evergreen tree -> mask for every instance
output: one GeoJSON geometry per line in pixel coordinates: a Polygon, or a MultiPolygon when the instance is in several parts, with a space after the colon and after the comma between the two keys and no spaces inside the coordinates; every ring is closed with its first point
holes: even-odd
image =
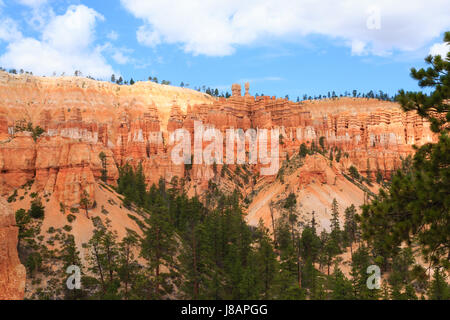
{"type": "Polygon", "coordinates": [[[302,143],[300,147],[300,149],[299,153],[300,157],[305,158],[308,153],[308,149],[305,143],[302,143]]]}
{"type": "Polygon", "coordinates": [[[139,246],[139,241],[138,237],[135,233],[128,230],[127,236],[122,239],[118,246],[118,263],[117,261],[118,266],[117,270],[119,278],[122,284],[123,290],[123,297],[126,301],[131,298],[139,298],[135,294],[135,286],[138,281],[141,269],[142,268],[137,261],[137,257],[135,255],[139,246]]]}
{"type": "MultiPolygon", "coordinates": [[[[448,72],[450,68],[450,55],[444,58],[439,56],[426,58],[426,62],[432,66],[427,69],[411,70],[412,77],[418,81],[420,86],[435,89],[429,94],[418,92],[408,92],[400,91],[397,99],[406,111],[416,110],[418,114],[431,122],[433,131],[440,133],[439,140],[436,144],[427,144],[418,149],[409,170],[399,170],[393,177],[388,191],[382,191],[371,204],[364,206],[361,223],[364,236],[378,251],[384,251],[386,259],[392,258],[392,248],[398,247],[402,242],[410,243],[414,241],[419,244],[425,260],[435,266],[441,266],[450,271],[450,234],[447,229],[450,224],[450,192],[450,137],[448,136],[450,115],[449,101],[450,97],[450,80],[448,72]]],[[[450,32],[446,32],[444,41],[450,44],[450,32]]]]}
{"type": "Polygon", "coordinates": [[[352,284],[345,276],[342,272],[336,264],[334,272],[331,278],[331,300],[350,300],[354,298],[352,292],[352,284]]]}
{"type": "Polygon", "coordinates": [[[92,277],[87,277],[88,286],[98,298],[107,300],[116,299],[120,299],[119,291],[120,281],[117,276],[117,259],[118,255],[117,234],[109,230],[108,231],[109,225],[105,226],[101,225],[97,225],[92,237],[87,244],[83,245],[87,250],[87,255],[86,259],[88,264],[88,272],[94,276],[92,277]]]}
{"type": "Polygon", "coordinates": [[[40,198],[38,198],[33,201],[32,200],[30,211],[29,209],[29,214],[32,218],[37,219],[43,219],[44,217],[45,212],[45,208],[42,204],[42,202],[40,198]]]}
{"type": "Polygon", "coordinates": [[[351,207],[346,208],[345,212],[345,216],[344,233],[348,245],[350,246],[351,254],[353,254],[353,251],[352,244],[357,241],[358,223],[357,225],[356,216],[356,209],[354,205],[349,206],[351,207]]]}
{"type": "Polygon", "coordinates": [[[80,207],[84,209],[85,209],[86,215],[86,216],[89,220],[89,213],[88,211],[89,209],[92,205],[92,203],[90,199],[89,195],[86,190],[83,190],[83,192],[80,199],[80,207]]]}
{"type": "Polygon", "coordinates": [[[101,180],[106,183],[107,181],[107,171],[106,167],[107,165],[107,161],[106,163],[107,158],[106,154],[103,152],[102,151],[99,155],[99,157],[101,161],[102,165],[101,180]]]}
{"type": "Polygon", "coordinates": [[[148,217],[146,219],[146,227],[141,249],[141,256],[146,259],[150,278],[148,284],[147,298],[152,299],[159,299],[165,295],[172,292],[172,285],[169,280],[174,270],[174,257],[176,249],[175,231],[171,222],[167,205],[164,199],[164,193],[157,196],[149,207],[148,217]]]}
{"type": "Polygon", "coordinates": [[[433,279],[431,282],[428,294],[430,300],[449,300],[450,298],[450,287],[447,282],[446,279],[445,275],[443,271],[441,271],[441,268],[435,268],[434,270],[433,279]]]}
{"type": "Polygon", "coordinates": [[[367,284],[367,280],[369,276],[367,273],[367,268],[374,263],[373,262],[367,247],[363,246],[357,250],[353,253],[351,267],[351,272],[350,272],[353,290],[353,294],[354,298],[360,300],[377,299],[379,298],[380,290],[374,289],[372,290],[368,288],[367,284]]]}
{"type": "Polygon", "coordinates": [[[261,221],[260,221],[257,233],[258,234],[257,241],[257,245],[258,245],[255,256],[256,265],[257,265],[256,273],[261,282],[261,290],[263,299],[270,299],[272,296],[273,287],[275,284],[278,268],[278,264],[272,241],[269,235],[269,231],[265,227],[261,221]]]}
{"type": "MultiPolygon", "coordinates": [[[[65,278],[66,274],[65,273],[68,267],[75,266],[79,267],[82,273],[82,263],[80,257],[80,253],[77,248],[75,244],[75,239],[73,235],[69,235],[63,239],[63,245],[61,249],[61,253],[60,258],[63,262],[63,266],[62,270],[65,278]]],[[[66,284],[64,280],[62,285],[64,289],[64,298],[67,300],[76,300],[84,298],[85,293],[82,289],[78,289],[68,290],[68,289],[66,284]]]]}

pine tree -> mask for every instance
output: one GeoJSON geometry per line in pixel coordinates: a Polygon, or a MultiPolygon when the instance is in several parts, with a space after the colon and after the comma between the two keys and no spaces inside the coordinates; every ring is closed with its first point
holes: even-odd
{"type": "Polygon", "coordinates": [[[439,269],[441,268],[435,268],[432,282],[431,282],[428,294],[430,300],[449,300],[450,298],[450,288],[447,282],[444,273],[439,269]]]}
{"type": "Polygon", "coordinates": [[[106,163],[107,158],[106,154],[103,152],[102,151],[99,155],[99,157],[101,161],[102,165],[101,180],[106,183],[107,181],[107,171],[106,167],[107,165],[107,161],[106,163]]]}
{"type": "Polygon", "coordinates": [[[128,230],[127,234],[118,245],[118,266],[117,270],[119,278],[121,282],[123,290],[123,296],[125,300],[135,297],[133,295],[133,290],[139,276],[140,271],[141,267],[137,261],[137,257],[134,255],[137,250],[139,245],[139,241],[138,237],[136,233],[128,230]]]}
{"type": "MultiPolygon", "coordinates": [[[[77,248],[75,244],[75,239],[73,235],[69,235],[63,239],[63,244],[61,250],[60,258],[63,262],[63,266],[62,270],[64,274],[63,279],[66,275],[65,273],[68,267],[75,266],[79,267],[82,273],[82,263],[80,257],[80,253],[77,248]]],[[[75,300],[80,299],[84,297],[84,293],[82,289],[78,289],[68,290],[65,282],[63,280],[64,296],[65,300],[75,300]]]]}
{"type": "Polygon", "coordinates": [[[141,256],[147,260],[147,266],[149,273],[149,277],[147,295],[147,299],[160,299],[164,296],[172,292],[172,285],[169,280],[174,270],[174,258],[176,250],[175,230],[171,222],[168,208],[164,198],[164,194],[159,194],[153,203],[148,209],[148,216],[146,219],[146,227],[144,237],[141,246],[141,256]]]}
{"type": "Polygon", "coordinates": [[[89,220],[89,213],[88,211],[89,209],[92,205],[92,203],[90,199],[89,195],[86,190],[83,190],[83,192],[80,199],[80,204],[81,208],[85,209],[86,215],[86,216],[89,220]]]}
{"type": "Polygon", "coordinates": [[[302,263],[301,278],[302,287],[309,288],[313,293],[316,289],[317,279],[317,272],[313,264],[319,260],[319,252],[321,245],[320,238],[316,235],[314,217],[313,218],[312,225],[304,228],[301,234],[299,245],[299,250],[302,263]]]}
{"type": "Polygon", "coordinates": [[[300,157],[304,158],[308,154],[308,150],[306,144],[304,143],[302,143],[300,147],[300,149],[299,153],[300,157]]]}
{"type": "Polygon", "coordinates": [[[412,275],[410,270],[413,265],[415,261],[411,248],[404,248],[398,250],[393,259],[392,264],[391,271],[388,278],[388,281],[391,286],[397,288],[401,291],[404,291],[404,288],[412,283],[412,275]]]}
{"type": "Polygon", "coordinates": [[[42,204],[42,202],[40,198],[36,198],[36,199],[32,201],[30,211],[29,209],[29,214],[32,218],[37,219],[43,219],[45,214],[45,208],[42,204]]]}
{"type": "MultiPolygon", "coordinates": [[[[450,267],[450,235],[447,228],[450,223],[449,191],[450,187],[450,138],[448,134],[450,127],[447,123],[450,119],[450,80],[449,76],[450,64],[450,55],[444,58],[439,56],[426,58],[426,62],[430,64],[430,68],[417,70],[413,68],[411,72],[412,77],[419,81],[419,86],[434,89],[428,94],[421,92],[408,92],[400,91],[397,99],[405,111],[417,111],[419,115],[431,122],[431,127],[433,131],[440,134],[438,143],[432,144],[427,144],[418,149],[414,157],[412,165],[407,171],[401,169],[393,177],[388,191],[382,191],[371,204],[363,207],[363,213],[361,217],[363,235],[376,250],[383,253],[385,260],[391,259],[393,255],[392,248],[396,248],[404,242],[408,243],[417,242],[421,249],[425,262],[430,262],[432,266],[442,266],[448,271],[450,267]]],[[[446,32],[444,42],[450,44],[450,32],[446,32]]]]}
{"type": "Polygon", "coordinates": [[[336,264],[334,272],[331,278],[331,300],[350,300],[354,298],[352,292],[352,284],[345,276],[342,272],[336,264]]]}
{"type": "Polygon", "coordinates": [[[269,235],[269,231],[265,227],[261,220],[258,227],[258,233],[257,243],[258,245],[255,256],[255,260],[257,261],[257,273],[262,283],[261,288],[262,294],[263,294],[262,298],[266,300],[271,298],[272,294],[272,288],[274,284],[278,268],[278,264],[272,241],[269,235]]]}
{"type": "Polygon", "coordinates": [[[331,211],[332,211],[331,228],[331,241],[334,243],[332,244],[336,249],[335,255],[336,253],[336,255],[341,253],[342,233],[340,226],[339,211],[339,207],[336,199],[333,199],[331,211]]]}
{"type": "Polygon", "coordinates": [[[345,218],[344,231],[347,242],[348,240],[348,245],[350,246],[351,254],[353,254],[353,243],[357,241],[358,223],[357,225],[356,216],[356,209],[354,205],[349,206],[351,207],[346,208],[345,213],[345,218]]]}
{"type": "Polygon", "coordinates": [[[370,291],[367,287],[367,277],[368,279],[367,269],[371,264],[371,257],[370,259],[368,248],[363,246],[357,250],[353,253],[351,266],[351,270],[350,274],[352,278],[353,296],[357,299],[363,299],[361,300],[369,299],[372,295],[370,291]]]}
{"type": "Polygon", "coordinates": [[[284,206],[285,209],[288,210],[288,220],[290,225],[291,233],[292,245],[292,249],[296,257],[297,281],[299,289],[302,287],[301,282],[301,271],[300,250],[298,238],[298,234],[296,226],[298,220],[298,216],[296,210],[297,202],[295,193],[290,193],[288,197],[286,198],[284,206]]]}
{"type": "Polygon", "coordinates": [[[88,272],[94,276],[90,282],[99,298],[108,300],[115,299],[120,299],[119,291],[120,281],[117,277],[117,259],[118,255],[117,234],[109,230],[109,223],[106,227],[101,224],[96,227],[92,237],[87,244],[83,245],[87,250],[87,255],[86,259],[88,264],[88,272]]]}

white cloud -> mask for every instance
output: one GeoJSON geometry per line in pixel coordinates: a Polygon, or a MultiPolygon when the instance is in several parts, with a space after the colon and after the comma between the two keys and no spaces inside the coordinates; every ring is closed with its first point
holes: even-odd
{"type": "Polygon", "coordinates": [[[118,51],[113,54],[112,57],[118,64],[122,64],[122,65],[126,64],[130,62],[130,58],[127,56],[122,52],[118,51]]]}
{"type": "Polygon", "coordinates": [[[366,43],[363,41],[357,40],[353,40],[351,44],[351,47],[352,55],[362,55],[367,54],[366,43]]]}
{"type": "Polygon", "coordinates": [[[47,3],[49,1],[47,0],[17,0],[20,4],[31,7],[37,7],[42,6],[42,5],[47,3]]]}
{"type": "Polygon", "coordinates": [[[86,75],[90,75],[96,77],[107,78],[114,72],[112,68],[107,62],[103,55],[104,47],[94,45],[96,21],[105,19],[95,11],[83,5],[70,6],[65,14],[53,17],[44,27],[41,35],[41,39],[27,38],[11,39],[4,54],[0,58],[0,65],[9,68],[23,69],[41,75],[50,75],[54,73],[60,74],[64,73],[69,74],[73,74],[75,70],[80,70],[86,75]]]}
{"type": "Polygon", "coordinates": [[[386,55],[395,51],[412,51],[422,48],[450,27],[450,2],[446,0],[430,0],[425,2],[421,0],[400,1],[384,0],[349,0],[345,1],[327,0],[318,1],[314,0],[193,0],[121,0],[122,5],[137,18],[141,19],[144,23],[137,31],[138,42],[145,45],[155,46],[161,43],[181,44],[185,52],[215,56],[231,55],[238,46],[272,42],[277,40],[296,41],[309,35],[322,35],[339,41],[352,49],[352,53],[359,55],[365,54],[386,55]]]}
{"type": "Polygon", "coordinates": [[[138,42],[142,44],[150,47],[154,47],[160,44],[161,42],[160,36],[157,31],[153,30],[152,30],[147,26],[140,26],[137,32],[137,38],[138,42]]]}
{"type": "Polygon", "coordinates": [[[5,18],[0,20],[0,41],[5,41],[7,42],[17,40],[21,38],[22,36],[21,32],[19,30],[17,23],[13,20],[9,18],[5,18]]]}
{"type": "Polygon", "coordinates": [[[108,32],[107,38],[112,41],[114,41],[118,40],[119,36],[118,33],[113,30],[109,33],[108,32]]]}
{"type": "Polygon", "coordinates": [[[445,58],[450,50],[450,47],[445,43],[435,43],[430,49],[429,54],[433,55],[434,56],[439,55],[443,58],[445,58]]]}
{"type": "Polygon", "coordinates": [[[87,48],[93,41],[95,35],[94,32],[95,26],[97,19],[104,20],[103,16],[99,14],[94,10],[83,5],[71,6],[64,15],[58,16],[51,20],[44,30],[42,37],[43,41],[47,43],[52,47],[64,51],[69,51],[83,49],[87,48]]]}

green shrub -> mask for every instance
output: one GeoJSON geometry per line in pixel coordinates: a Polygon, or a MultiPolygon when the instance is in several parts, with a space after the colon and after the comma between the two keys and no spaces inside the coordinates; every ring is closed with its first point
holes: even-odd
{"type": "Polygon", "coordinates": [[[308,149],[305,143],[302,143],[300,147],[300,149],[299,153],[300,157],[305,158],[308,153],[308,149]]]}
{"type": "Polygon", "coordinates": [[[103,205],[102,205],[101,209],[101,213],[105,215],[108,215],[109,213],[109,211],[105,209],[103,205]]]}
{"type": "Polygon", "coordinates": [[[67,217],[68,222],[71,223],[76,220],[76,216],[72,214],[69,214],[67,217]]]}
{"type": "Polygon", "coordinates": [[[14,190],[13,194],[7,199],[8,203],[11,203],[16,201],[17,194],[17,190],[14,190]]]}
{"type": "Polygon", "coordinates": [[[29,274],[32,276],[35,271],[37,271],[41,268],[42,262],[42,256],[37,252],[33,252],[28,256],[26,260],[25,265],[27,269],[29,274]]]}
{"type": "Polygon", "coordinates": [[[35,219],[43,219],[45,213],[44,208],[40,199],[36,199],[31,203],[31,207],[29,211],[30,216],[34,218],[35,219]]]}
{"type": "Polygon", "coordinates": [[[360,175],[357,169],[357,168],[352,165],[349,169],[349,172],[353,179],[358,180],[360,179],[360,175]]]}

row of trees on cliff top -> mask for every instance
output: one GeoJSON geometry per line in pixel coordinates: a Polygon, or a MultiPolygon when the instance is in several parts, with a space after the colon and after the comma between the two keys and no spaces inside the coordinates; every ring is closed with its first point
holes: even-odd
{"type": "MultiPolygon", "coordinates": [[[[392,96],[380,90],[376,91],[371,90],[367,93],[363,93],[356,90],[351,91],[353,92],[346,91],[337,95],[335,91],[330,91],[326,94],[321,94],[312,96],[305,94],[301,97],[297,96],[296,102],[311,100],[334,99],[345,97],[376,99],[384,101],[395,101],[396,96],[392,96]]],[[[219,90],[218,88],[212,88],[204,85],[202,86],[192,88],[197,91],[202,92],[214,97],[221,97],[228,98],[232,96],[228,91],[224,92],[219,90]]],[[[113,73],[110,80],[113,83],[120,85],[134,85],[136,81],[132,78],[129,80],[124,80],[122,76],[117,77],[113,73]]],[[[12,74],[26,74],[33,75],[33,73],[28,71],[12,69],[7,70],[0,67],[0,71],[7,71],[12,74]]],[[[165,80],[159,81],[157,77],[150,76],[147,81],[149,81],[166,85],[172,85],[171,81],[165,80]]],[[[181,82],[179,86],[182,88],[187,88],[191,85],[187,83],[181,82]]],[[[83,75],[81,71],[75,71],[73,75],[80,77],[83,75]]],[[[264,94],[255,93],[255,97],[264,96],[264,94]]],[[[94,80],[94,77],[87,76],[87,78],[94,80]]],[[[290,98],[288,94],[284,97],[289,100],[290,98]]],[[[52,76],[56,76],[55,72],[52,76]]],[[[63,73],[62,76],[66,74],[63,73]]]]}

